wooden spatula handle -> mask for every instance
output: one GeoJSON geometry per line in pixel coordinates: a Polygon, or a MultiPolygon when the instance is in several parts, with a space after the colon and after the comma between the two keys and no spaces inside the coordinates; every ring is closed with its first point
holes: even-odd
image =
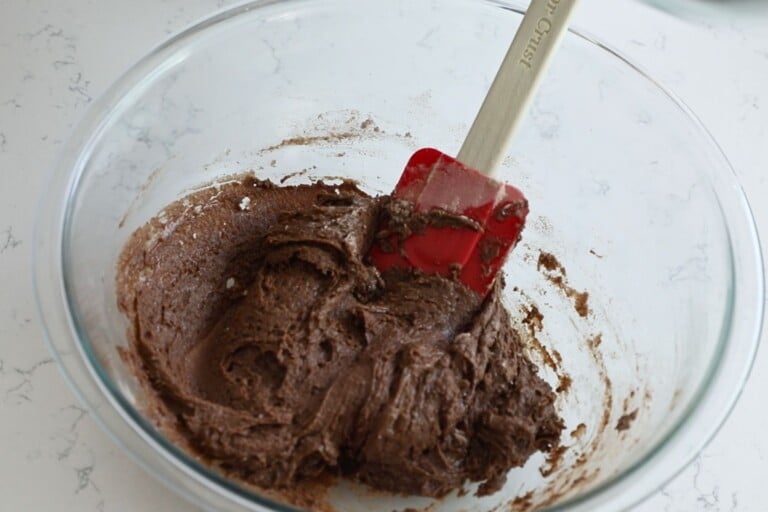
{"type": "Polygon", "coordinates": [[[516,129],[526,112],[553,53],[566,30],[570,16],[578,0],[532,0],[480,110],[457,157],[462,163],[489,176],[495,176],[508,151],[509,146],[516,129]]]}

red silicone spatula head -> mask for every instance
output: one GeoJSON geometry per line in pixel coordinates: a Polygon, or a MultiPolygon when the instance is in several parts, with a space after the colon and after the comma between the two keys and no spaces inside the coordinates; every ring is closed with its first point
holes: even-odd
{"type": "Polygon", "coordinates": [[[393,267],[415,268],[424,272],[456,276],[459,280],[482,296],[488,292],[509,250],[513,248],[520,236],[528,211],[527,202],[521,192],[515,188],[483,175],[435,149],[428,148],[417,151],[410,159],[393,193],[388,217],[384,219],[370,253],[374,265],[383,271],[393,267]],[[397,215],[398,204],[402,205],[403,215],[397,215]]]}
{"type": "Polygon", "coordinates": [[[397,266],[446,275],[455,275],[467,286],[483,296],[487,293],[508,252],[517,242],[528,211],[527,202],[519,190],[490,178],[501,165],[515,130],[528,106],[553,52],[566,30],[568,20],[578,0],[532,0],[456,160],[433,149],[421,149],[412,156],[394,192],[388,219],[384,220],[370,254],[373,262],[381,271],[397,266]]]}

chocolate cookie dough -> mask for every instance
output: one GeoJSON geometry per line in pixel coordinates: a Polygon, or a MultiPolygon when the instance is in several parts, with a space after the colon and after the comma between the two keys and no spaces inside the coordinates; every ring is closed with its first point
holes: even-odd
{"type": "Polygon", "coordinates": [[[555,395],[523,353],[522,342],[500,300],[501,282],[484,301],[453,279],[397,270],[381,274],[364,260],[387,197],[371,198],[351,184],[280,187],[243,175],[226,184],[199,191],[174,204],[133,234],[120,256],[117,283],[118,304],[129,320],[130,357],[153,399],[154,419],[200,456],[235,477],[263,487],[280,488],[332,473],[354,478],[377,488],[400,493],[441,496],[469,481],[481,482],[480,495],[499,490],[510,468],[522,465],[536,450],[549,451],[558,444],[563,424],[553,406],[555,395]]]}

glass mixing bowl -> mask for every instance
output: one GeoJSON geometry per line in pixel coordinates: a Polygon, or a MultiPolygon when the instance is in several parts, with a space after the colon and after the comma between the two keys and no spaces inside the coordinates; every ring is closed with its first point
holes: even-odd
{"type": "MultiPolygon", "coordinates": [[[[35,262],[36,293],[52,351],[73,388],[104,428],[151,473],[191,500],[212,510],[291,510],[277,497],[232,481],[180,450],[142,414],[142,391],[118,352],[126,343],[126,322],[115,307],[116,257],[131,232],[188,191],[230,173],[251,169],[258,177],[297,183],[331,175],[355,178],[373,194],[391,190],[407,158],[417,147],[432,146],[456,153],[521,18],[520,8],[502,1],[462,0],[261,0],[223,12],[170,39],[133,67],[93,106],[72,134],[56,166],[39,214],[35,262]]],[[[568,448],[556,462],[535,455],[525,467],[512,470],[504,490],[481,499],[470,494],[438,500],[387,496],[345,482],[329,491],[328,499],[338,511],[415,509],[485,511],[510,503],[513,510],[614,511],[631,505],[659,488],[689,462],[722,424],[745,382],[758,341],[763,305],[763,275],[757,235],[747,204],[726,158],[692,114],[664,89],[607,46],[575,30],[568,34],[505,162],[501,177],[525,191],[532,207],[524,239],[505,266],[508,284],[504,299],[513,311],[536,305],[545,319],[530,341],[531,357],[540,362],[553,359],[540,373],[554,385],[570,378],[570,391],[559,393],[558,406],[568,426],[562,441],[568,448]],[[561,287],[536,263],[541,250],[554,253],[568,271],[561,287]],[[588,291],[589,314],[583,318],[573,308],[572,295],[588,291]]]]}

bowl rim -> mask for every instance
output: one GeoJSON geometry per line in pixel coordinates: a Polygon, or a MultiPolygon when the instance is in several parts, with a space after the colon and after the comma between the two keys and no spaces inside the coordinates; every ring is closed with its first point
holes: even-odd
{"type": "MultiPolygon", "coordinates": [[[[33,281],[38,317],[43,328],[46,342],[69,386],[104,431],[145,470],[183,497],[200,505],[199,499],[214,501],[220,496],[219,506],[236,504],[246,509],[257,510],[294,511],[298,509],[272,501],[215,472],[170,442],[128,402],[105,375],[97,358],[82,342],[88,337],[70,306],[67,280],[65,243],[68,234],[71,203],[88,157],[112,117],[125,99],[155,73],[173,64],[178,52],[193,38],[211,28],[252,11],[279,4],[285,8],[304,3],[328,3],[328,0],[251,0],[215,13],[171,37],[148,53],[112,84],[104,94],[90,105],[61,151],[60,157],[49,172],[49,185],[40,200],[35,228],[33,255],[33,281]],[[132,449],[138,443],[148,445],[152,451],[139,453],[132,449]],[[128,441],[116,432],[120,421],[124,436],[130,432],[136,437],[128,441]],[[201,485],[191,488],[183,479],[191,479],[201,485]],[[105,400],[112,406],[106,410],[98,405],[105,400]]],[[[722,164],[709,180],[717,183],[716,194],[729,238],[731,281],[727,311],[718,343],[718,352],[686,411],[664,437],[629,467],[586,492],[551,507],[547,511],[593,511],[597,506],[628,507],[640,502],[679,474],[714,437],[734,407],[750,373],[759,343],[764,311],[765,284],[760,242],[750,207],[732,166],[716,141],[695,114],[675,95],[621,53],[580,28],[571,27],[568,35],[580,38],[619,61],[669,100],[691,123],[694,130],[708,143],[711,154],[722,164]],[[697,442],[689,442],[693,433],[697,442]]],[[[452,0],[458,3],[490,6],[521,14],[526,11],[514,0],[452,0]]]]}

